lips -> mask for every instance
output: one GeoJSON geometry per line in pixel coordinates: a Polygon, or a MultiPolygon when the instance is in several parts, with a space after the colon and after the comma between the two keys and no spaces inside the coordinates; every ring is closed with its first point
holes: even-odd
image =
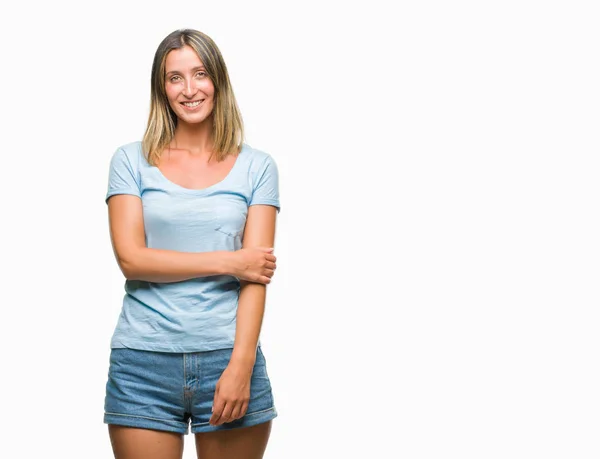
{"type": "Polygon", "coordinates": [[[181,105],[187,110],[194,110],[201,106],[202,106],[203,103],[205,99],[201,99],[201,100],[185,102],[180,102],[181,105]]]}

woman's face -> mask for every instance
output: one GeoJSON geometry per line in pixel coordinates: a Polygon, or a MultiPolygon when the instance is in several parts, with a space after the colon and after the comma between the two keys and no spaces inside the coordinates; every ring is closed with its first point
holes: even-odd
{"type": "Polygon", "coordinates": [[[207,119],[212,114],[214,99],[214,86],[196,52],[190,46],[185,46],[179,49],[171,50],[166,57],[165,68],[166,75],[165,87],[169,105],[181,121],[188,123],[200,123],[207,119]]]}

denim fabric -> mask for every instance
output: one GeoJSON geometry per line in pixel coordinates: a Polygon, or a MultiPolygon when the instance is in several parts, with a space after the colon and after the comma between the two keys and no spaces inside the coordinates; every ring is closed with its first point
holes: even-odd
{"type": "Polygon", "coordinates": [[[216,384],[229,362],[233,349],[225,349],[187,353],[171,353],[122,348],[111,349],[108,377],[106,388],[104,423],[161,430],[188,434],[189,425],[192,433],[216,431],[249,426],[269,421],[277,416],[264,356],[259,345],[251,380],[251,396],[246,414],[242,418],[217,426],[209,425],[216,384]]]}

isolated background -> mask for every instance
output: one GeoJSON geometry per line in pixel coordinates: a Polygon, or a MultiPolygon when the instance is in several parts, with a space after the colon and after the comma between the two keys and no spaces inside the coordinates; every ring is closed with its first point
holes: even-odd
{"type": "MultiPolygon", "coordinates": [[[[2,181],[2,371],[3,457],[112,458],[106,426],[102,422],[110,340],[121,306],[123,279],[111,252],[105,198],[109,158],[119,145],[141,139],[148,113],[152,56],[163,37],[177,28],[194,27],[212,36],[224,56],[247,129],[246,143],[271,154],[279,165],[282,207],[277,229],[278,271],[269,289],[262,338],[278,412],[265,458],[599,458],[599,427],[598,308],[599,242],[598,128],[600,119],[599,17],[595,1],[443,1],[406,2],[102,2],[26,2],[2,7],[2,181]]],[[[192,436],[187,436],[185,458],[195,458],[192,436]]]]}

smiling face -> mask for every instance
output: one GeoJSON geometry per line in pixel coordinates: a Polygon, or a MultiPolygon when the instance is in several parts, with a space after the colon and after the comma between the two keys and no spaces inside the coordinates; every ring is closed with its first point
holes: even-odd
{"type": "Polygon", "coordinates": [[[165,89],[169,105],[181,122],[193,124],[203,122],[211,116],[214,104],[214,86],[196,52],[189,46],[185,46],[179,49],[174,49],[169,52],[165,61],[165,89]]]}

